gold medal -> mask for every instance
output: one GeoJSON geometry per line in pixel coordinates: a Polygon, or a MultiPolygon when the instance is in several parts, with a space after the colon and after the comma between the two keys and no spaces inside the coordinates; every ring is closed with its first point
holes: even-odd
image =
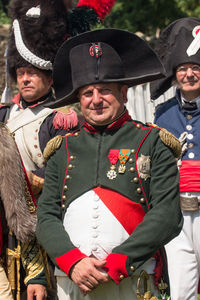
{"type": "Polygon", "coordinates": [[[120,164],[118,168],[118,173],[120,174],[124,174],[126,170],[126,168],[125,164],[120,164]]]}

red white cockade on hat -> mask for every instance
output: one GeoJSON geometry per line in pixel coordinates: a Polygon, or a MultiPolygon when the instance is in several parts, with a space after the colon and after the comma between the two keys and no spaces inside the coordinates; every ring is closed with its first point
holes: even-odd
{"type": "Polygon", "coordinates": [[[189,46],[186,52],[188,56],[191,56],[196,54],[200,48],[200,25],[196,26],[195,26],[192,32],[192,34],[194,38],[194,39],[190,45],[189,46]]]}

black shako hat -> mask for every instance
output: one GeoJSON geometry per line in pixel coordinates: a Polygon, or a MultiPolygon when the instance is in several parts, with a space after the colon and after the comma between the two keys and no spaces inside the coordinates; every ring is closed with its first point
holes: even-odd
{"type": "Polygon", "coordinates": [[[175,21],[166,27],[161,34],[157,42],[155,49],[156,52],[159,56],[166,70],[167,74],[166,78],[158,80],[150,84],[151,99],[155,100],[156,99],[171,87],[175,78],[175,74],[177,66],[184,63],[189,63],[200,64],[200,19],[192,17],[190,18],[182,18],[175,21]]]}
{"type": "Polygon", "coordinates": [[[84,33],[70,39],[61,46],[56,55],[53,67],[53,79],[56,98],[57,100],[48,106],[54,108],[78,102],[77,93],[80,88],[86,85],[100,83],[118,82],[132,86],[154,80],[164,76],[164,69],[159,59],[153,50],[149,47],[147,43],[137,36],[127,31],[115,29],[102,29],[84,33]]]}

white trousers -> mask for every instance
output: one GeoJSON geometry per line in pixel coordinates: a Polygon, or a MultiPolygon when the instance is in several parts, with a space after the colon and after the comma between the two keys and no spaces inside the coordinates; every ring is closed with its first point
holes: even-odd
{"type": "Polygon", "coordinates": [[[197,292],[199,279],[200,265],[200,211],[194,212],[183,212],[184,220],[183,228],[180,234],[165,246],[167,255],[168,263],[168,268],[170,284],[171,294],[171,300],[197,300],[197,292]]]}
{"type": "Polygon", "coordinates": [[[0,263],[0,300],[13,300],[13,298],[9,282],[8,281],[8,280],[3,267],[2,267],[0,263]]]}
{"type": "MultiPolygon", "coordinates": [[[[59,300],[137,300],[136,289],[137,284],[138,276],[131,278],[130,277],[125,279],[118,285],[117,285],[112,281],[100,285],[93,291],[84,297],[79,291],[79,289],[69,278],[62,276],[57,276],[57,291],[59,300]]],[[[154,276],[150,275],[151,289],[152,295],[158,296],[158,291],[153,282],[153,277],[154,276]]]]}

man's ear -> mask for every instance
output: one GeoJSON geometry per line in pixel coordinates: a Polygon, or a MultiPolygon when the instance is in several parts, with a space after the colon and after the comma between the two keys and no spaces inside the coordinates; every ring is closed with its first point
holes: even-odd
{"type": "Polygon", "coordinates": [[[121,90],[122,92],[123,97],[123,101],[125,104],[128,100],[127,95],[128,90],[128,86],[127,85],[123,85],[121,90]]]}

